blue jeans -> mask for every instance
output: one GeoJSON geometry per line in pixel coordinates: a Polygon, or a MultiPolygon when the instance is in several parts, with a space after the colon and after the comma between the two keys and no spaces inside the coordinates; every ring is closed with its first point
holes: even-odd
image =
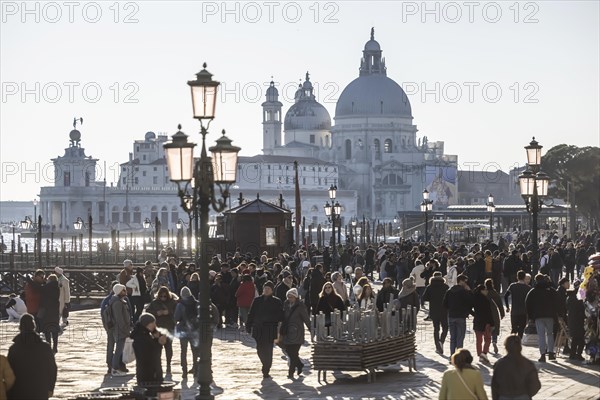
{"type": "Polygon", "coordinates": [[[541,355],[548,353],[554,353],[554,343],[553,330],[554,322],[553,318],[536,318],[535,321],[538,337],[538,347],[541,355]]]}
{"type": "Polygon", "coordinates": [[[450,354],[454,354],[455,350],[458,348],[463,348],[466,331],[466,318],[458,318],[448,317],[448,325],[450,336],[450,354]]]}
{"type": "Polygon", "coordinates": [[[112,359],[112,368],[115,369],[119,369],[122,358],[123,351],[126,338],[116,339],[116,346],[112,359]]]}

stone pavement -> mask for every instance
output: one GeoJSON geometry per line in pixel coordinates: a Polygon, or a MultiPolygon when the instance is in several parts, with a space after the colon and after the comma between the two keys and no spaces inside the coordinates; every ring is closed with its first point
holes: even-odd
{"type": "MultiPolygon", "coordinates": [[[[294,382],[287,379],[287,365],[279,349],[274,350],[273,379],[263,381],[260,372],[260,364],[254,348],[254,340],[248,335],[229,328],[216,333],[213,348],[213,367],[215,383],[223,390],[217,399],[349,398],[422,399],[437,399],[442,374],[449,366],[449,358],[435,353],[433,344],[431,323],[423,321],[424,313],[420,311],[417,337],[418,353],[416,360],[418,371],[410,373],[405,363],[400,372],[377,372],[376,383],[367,383],[366,374],[358,372],[327,372],[328,384],[322,385],[317,382],[317,372],[305,367],[305,377],[294,382]]],[[[59,351],[56,356],[58,367],[58,378],[55,394],[56,398],[68,398],[74,394],[96,390],[102,387],[135,384],[135,376],[113,377],[106,374],[105,356],[106,336],[101,324],[99,309],[72,312],[68,327],[59,339],[59,351]]],[[[590,366],[559,356],[557,362],[537,363],[543,387],[535,399],[598,399],[600,395],[600,374],[598,366],[590,366]]],[[[197,384],[189,380],[182,380],[179,362],[179,343],[174,341],[173,380],[179,382],[177,388],[181,389],[182,399],[193,399],[197,391],[197,384]]],[[[17,324],[2,322],[0,326],[0,354],[6,354],[17,329],[17,324]]],[[[478,365],[482,372],[488,395],[491,399],[490,383],[492,371],[490,367],[478,365]]],[[[464,346],[475,353],[474,333],[468,333],[464,346]]],[[[536,348],[526,346],[523,353],[531,359],[537,360],[538,356],[536,348]]],[[[307,343],[301,350],[300,354],[303,359],[310,359],[310,348],[307,343]]],[[[509,322],[505,317],[502,328],[503,335],[509,332],[509,322]]],[[[445,353],[449,352],[449,339],[445,346],[445,353]]],[[[491,355],[489,360],[493,363],[498,356],[491,355]]],[[[130,371],[135,372],[135,365],[129,364],[130,371]]]]}

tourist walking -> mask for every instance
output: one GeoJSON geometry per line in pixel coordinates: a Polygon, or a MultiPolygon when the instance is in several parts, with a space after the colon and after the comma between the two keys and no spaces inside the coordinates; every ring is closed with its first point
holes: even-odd
{"type": "Polygon", "coordinates": [[[59,306],[59,301],[60,291],[56,275],[52,274],[48,276],[47,283],[42,288],[41,304],[38,313],[38,317],[41,323],[40,331],[44,334],[47,343],[52,343],[52,349],[55,354],[57,351],[58,335],[60,330],[59,321],[60,321],[59,306]]]}
{"type": "Polygon", "coordinates": [[[484,389],[482,377],[480,371],[476,369],[472,366],[473,358],[470,352],[465,349],[459,349],[451,356],[451,362],[455,368],[450,369],[443,374],[441,387],[439,395],[439,400],[469,400],[473,399],[482,400],[487,400],[487,395],[484,389]]]}
{"type": "Polygon", "coordinates": [[[113,286],[113,295],[109,302],[107,309],[103,314],[103,319],[105,323],[105,328],[110,332],[108,335],[107,360],[110,359],[111,369],[112,376],[121,376],[127,373],[121,370],[121,363],[125,340],[129,335],[131,331],[131,318],[130,309],[128,304],[126,287],[120,283],[113,286]]]}
{"type": "Polygon", "coordinates": [[[443,355],[443,347],[448,331],[448,316],[447,311],[444,307],[443,303],[444,297],[449,288],[444,279],[441,272],[435,271],[430,281],[429,285],[425,290],[423,297],[423,301],[429,303],[429,316],[433,324],[434,330],[434,343],[436,347],[436,352],[443,355]],[[440,326],[442,330],[440,337],[440,326]]]}
{"type": "Polygon", "coordinates": [[[492,400],[505,400],[532,399],[537,394],[541,387],[537,370],[533,362],[529,360],[521,354],[522,347],[520,336],[512,334],[505,339],[504,344],[507,355],[499,359],[494,365],[491,383],[492,395],[492,400]]]}
{"type": "Polygon", "coordinates": [[[444,297],[443,304],[448,311],[448,325],[450,337],[450,351],[453,355],[456,350],[463,347],[466,330],[466,319],[472,312],[473,304],[472,295],[468,283],[468,276],[461,274],[457,276],[457,284],[450,288],[446,293],[444,297]]]}
{"type": "Polygon", "coordinates": [[[171,375],[171,362],[173,354],[172,339],[175,327],[175,322],[174,315],[176,306],[179,299],[177,295],[171,292],[168,288],[163,286],[158,291],[155,299],[147,307],[146,312],[152,314],[156,319],[156,323],[157,327],[168,331],[169,335],[164,346],[166,357],[166,375],[171,375]]]}
{"type": "Polygon", "coordinates": [[[36,332],[35,318],[30,314],[24,314],[21,318],[19,324],[19,334],[16,335],[8,352],[7,358],[15,376],[14,386],[8,391],[8,399],[30,400],[35,399],[47,399],[52,396],[57,378],[57,368],[53,352],[49,344],[44,342],[36,332]]]}
{"type": "Polygon", "coordinates": [[[59,315],[62,319],[62,325],[66,327],[69,323],[68,320],[68,316],[70,309],[70,282],[68,278],[64,275],[64,270],[60,267],[56,266],[54,270],[58,280],[58,284],[60,292],[59,295],[59,315]]]}
{"type": "Polygon", "coordinates": [[[476,344],[477,354],[481,363],[490,364],[489,360],[487,356],[491,342],[491,337],[492,329],[498,325],[498,311],[495,304],[488,297],[488,291],[484,285],[478,285],[473,292],[473,305],[474,313],[473,326],[476,336],[476,344]]]}
{"type": "Polygon", "coordinates": [[[253,300],[248,316],[246,324],[246,331],[252,335],[256,342],[256,346],[257,353],[262,365],[262,370],[263,378],[270,378],[270,371],[272,363],[273,351],[273,345],[278,333],[278,325],[283,319],[283,306],[281,300],[273,296],[274,284],[270,281],[266,281],[263,286],[263,294],[253,300]]]}
{"type": "Polygon", "coordinates": [[[536,284],[527,295],[526,300],[526,306],[528,318],[535,321],[536,328],[538,336],[538,345],[541,357],[538,362],[546,362],[546,354],[548,354],[550,360],[555,360],[553,329],[554,321],[556,317],[555,298],[555,293],[547,276],[539,274],[535,277],[536,284]]]}
{"type": "Polygon", "coordinates": [[[45,272],[39,268],[35,272],[32,278],[27,277],[25,280],[24,292],[25,294],[25,301],[27,308],[27,313],[28,313],[34,316],[36,324],[36,329],[40,329],[40,322],[38,316],[38,311],[40,307],[41,298],[42,294],[42,287],[45,282],[45,272]]]}
{"type": "Polygon", "coordinates": [[[236,298],[237,305],[239,310],[239,318],[240,328],[245,327],[249,311],[253,301],[257,293],[255,285],[252,278],[250,274],[243,274],[241,283],[235,294],[236,298]]]}
{"type": "Polygon", "coordinates": [[[175,336],[179,338],[180,342],[180,361],[184,378],[189,373],[194,376],[197,372],[200,340],[200,325],[198,309],[199,305],[198,301],[193,295],[188,287],[185,286],[181,288],[179,302],[176,306],[174,316],[176,324],[175,331],[175,336]],[[192,368],[188,372],[187,353],[188,345],[190,346],[192,354],[192,368]]]}
{"type": "Polygon", "coordinates": [[[136,377],[138,385],[145,383],[163,383],[163,378],[161,360],[161,351],[163,346],[167,341],[167,337],[158,332],[155,316],[148,313],[142,313],[130,336],[133,341],[133,348],[136,360],[136,377]]]}
{"type": "Polygon", "coordinates": [[[568,330],[571,341],[571,346],[569,359],[573,360],[582,361],[586,360],[582,355],[585,345],[585,308],[583,300],[577,299],[577,292],[579,288],[580,282],[576,281],[574,284],[574,289],[567,291],[567,298],[566,302],[568,319],[568,330]]]}
{"type": "Polygon", "coordinates": [[[282,338],[282,343],[289,358],[288,375],[288,379],[294,379],[294,372],[296,371],[298,375],[301,375],[304,366],[299,357],[299,351],[305,340],[305,326],[310,332],[310,318],[306,307],[298,298],[298,293],[296,288],[291,288],[286,294],[286,299],[283,310],[283,321],[280,328],[280,334],[282,338]]]}
{"type": "Polygon", "coordinates": [[[485,287],[487,291],[487,295],[488,299],[492,302],[491,306],[494,319],[494,325],[492,331],[492,344],[495,354],[499,354],[498,353],[497,339],[500,332],[501,325],[501,321],[504,317],[505,313],[500,294],[496,291],[495,286],[493,279],[489,278],[485,282],[485,287]]]}
{"type": "Polygon", "coordinates": [[[511,333],[516,334],[522,339],[527,322],[527,313],[525,300],[528,293],[531,289],[529,285],[525,283],[526,273],[521,269],[517,274],[518,281],[510,284],[504,294],[504,299],[506,307],[506,311],[510,312],[511,320],[511,333]],[[511,304],[509,307],[509,299],[511,304]]]}

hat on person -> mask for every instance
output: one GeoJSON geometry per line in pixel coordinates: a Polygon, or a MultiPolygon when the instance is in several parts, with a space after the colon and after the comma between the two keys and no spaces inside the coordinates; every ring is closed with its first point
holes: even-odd
{"type": "Polygon", "coordinates": [[[209,276],[213,278],[215,277],[217,273],[215,272],[217,271],[211,270],[209,272],[209,276]]]}
{"type": "Polygon", "coordinates": [[[188,298],[192,296],[190,289],[186,286],[185,286],[181,288],[180,295],[183,300],[184,299],[188,298]]]}
{"type": "Polygon", "coordinates": [[[269,288],[274,289],[274,285],[272,281],[266,281],[263,286],[263,290],[265,286],[266,287],[271,287],[269,288]]]}
{"type": "Polygon", "coordinates": [[[284,269],[282,272],[282,277],[285,278],[290,277],[291,275],[290,271],[284,269]]]}
{"type": "Polygon", "coordinates": [[[113,292],[115,295],[119,295],[122,291],[126,289],[127,288],[123,285],[118,283],[113,286],[113,292]]]}
{"type": "Polygon", "coordinates": [[[402,281],[402,288],[398,296],[400,298],[406,297],[407,296],[412,293],[416,290],[416,286],[412,278],[408,278],[402,281]]]}
{"type": "Polygon", "coordinates": [[[152,314],[145,312],[141,314],[139,318],[139,323],[143,326],[145,327],[151,323],[156,321],[156,318],[152,314]]]}
{"type": "Polygon", "coordinates": [[[126,267],[129,266],[133,266],[133,264],[132,260],[128,259],[127,259],[123,261],[123,265],[126,267]]]}
{"type": "Polygon", "coordinates": [[[29,314],[30,313],[26,313],[21,316],[19,323],[19,331],[23,333],[28,332],[35,332],[36,328],[35,320],[34,319],[33,315],[29,314]]]}
{"type": "Polygon", "coordinates": [[[298,294],[298,292],[296,288],[291,288],[293,289],[289,289],[286,293],[286,297],[289,297],[291,295],[297,298],[299,297],[298,294]]]}
{"type": "Polygon", "coordinates": [[[62,275],[64,271],[63,270],[63,269],[57,266],[54,270],[56,274],[62,275]]]}

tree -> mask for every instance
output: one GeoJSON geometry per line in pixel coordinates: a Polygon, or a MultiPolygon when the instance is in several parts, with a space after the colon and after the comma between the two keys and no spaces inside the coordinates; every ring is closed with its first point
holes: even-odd
{"type": "Polygon", "coordinates": [[[600,221],[600,147],[579,147],[571,145],[561,144],[550,149],[542,158],[541,169],[549,175],[551,182],[549,189],[549,196],[567,200],[576,206],[577,212],[589,219],[592,227],[600,221]]]}

